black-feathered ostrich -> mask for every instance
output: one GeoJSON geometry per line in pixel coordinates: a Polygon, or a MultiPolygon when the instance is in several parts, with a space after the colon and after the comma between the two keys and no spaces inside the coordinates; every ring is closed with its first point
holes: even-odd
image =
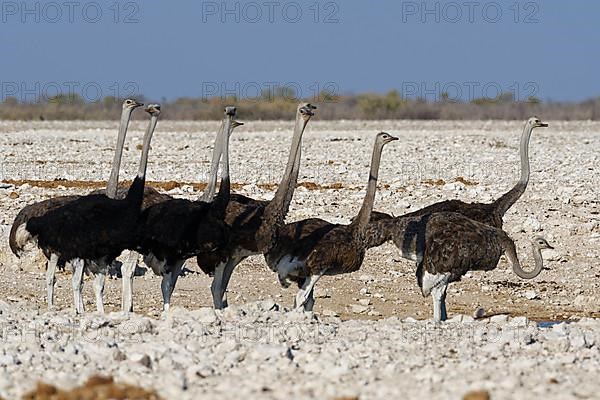
{"type": "Polygon", "coordinates": [[[386,144],[398,139],[384,132],[377,134],[373,150],[370,172],[366,193],[359,213],[349,225],[333,224],[316,218],[299,221],[285,225],[278,233],[273,248],[265,254],[265,259],[270,268],[277,273],[281,284],[286,287],[288,279],[296,281],[300,288],[295,299],[295,308],[299,310],[312,311],[314,304],[313,288],[316,283],[323,275],[334,275],[355,272],[361,267],[367,247],[365,232],[369,222],[375,198],[379,167],[383,148],[386,144]],[[300,234],[308,225],[310,234],[304,235],[300,234]]]}
{"type": "MultiPolygon", "coordinates": [[[[62,196],[49,199],[28,205],[21,210],[14,219],[9,236],[9,245],[13,253],[19,258],[28,245],[33,242],[33,238],[26,228],[27,222],[32,218],[42,216],[51,211],[61,207],[81,197],[74,195],[72,196],[62,196]]],[[[115,153],[110,176],[107,187],[107,195],[114,198],[117,194],[117,190],[118,178],[124,143],[128,127],[132,112],[137,108],[144,105],[132,99],[125,99],[122,104],[122,109],[115,153]]],[[[54,286],[56,281],[55,277],[57,265],[59,262],[59,254],[55,253],[50,253],[46,250],[44,254],[48,260],[47,265],[46,277],[47,299],[48,308],[52,308],[54,304],[54,286]]],[[[58,266],[64,269],[64,262],[61,262],[58,266]]]]}
{"type": "Polygon", "coordinates": [[[229,237],[228,228],[224,221],[225,211],[230,199],[230,186],[228,146],[231,132],[234,128],[243,124],[234,120],[236,112],[235,107],[226,107],[226,123],[220,138],[222,144],[223,164],[221,182],[217,196],[209,202],[180,199],[172,199],[153,206],[144,211],[138,229],[138,242],[137,247],[144,256],[145,263],[151,267],[156,274],[162,276],[161,288],[163,297],[163,311],[168,312],[170,305],[170,299],[185,260],[200,253],[209,253],[217,251],[225,246],[229,237]]]}
{"type": "Polygon", "coordinates": [[[238,194],[232,194],[231,199],[227,208],[225,218],[229,233],[229,238],[226,245],[215,252],[204,252],[197,255],[198,266],[206,273],[214,276],[211,288],[214,307],[219,310],[227,306],[226,289],[235,267],[244,259],[252,255],[264,254],[270,250],[274,243],[274,239],[278,234],[279,229],[285,224],[285,220],[297,182],[299,161],[301,156],[301,146],[302,136],[307,125],[314,114],[315,106],[308,103],[300,103],[297,109],[295,126],[291,146],[285,171],[274,197],[269,201],[260,201],[238,194]]]}
{"type": "MultiPolygon", "coordinates": [[[[223,147],[222,135],[226,125],[230,126],[229,135],[235,126],[228,123],[230,115],[235,116],[236,111],[234,107],[226,107],[224,119],[219,128],[216,135],[211,164],[208,184],[199,200],[206,202],[212,201],[215,193],[217,181],[219,163],[221,158],[223,147]]],[[[133,312],[133,302],[132,291],[134,272],[137,265],[138,258],[137,253],[132,252],[127,258],[121,269],[122,273],[122,312],[133,312]]],[[[142,209],[143,211],[152,206],[162,202],[173,199],[171,196],[157,192],[152,195],[145,194],[142,209]]],[[[160,262],[148,255],[144,255],[149,267],[154,263],[160,262]]],[[[155,265],[154,270],[160,270],[160,266],[155,265]]],[[[146,191],[153,188],[146,187],[146,191]]]]}
{"type": "MultiPolygon", "coordinates": [[[[84,310],[82,291],[84,265],[97,276],[105,275],[111,262],[124,250],[134,248],[136,243],[136,229],[138,225],[144,195],[145,179],[150,144],[160,113],[160,106],[154,104],[146,107],[146,112],[150,113],[150,123],[144,136],[141,157],[138,172],[124,199],[113,199],[103,194],[93,194],[81,197],[63,206],[38,217],[31,218],[26,225],[26,229],[37,241],[39,247],[46,253],[59,255],[59,262],[72,262],[74,267],[73,286],[76,312],[80,313],[84,310]]],[[[99,311],[103,312],[102,299],[103,286],[95,286],[96,300],[99,305],[99,311]]]]}

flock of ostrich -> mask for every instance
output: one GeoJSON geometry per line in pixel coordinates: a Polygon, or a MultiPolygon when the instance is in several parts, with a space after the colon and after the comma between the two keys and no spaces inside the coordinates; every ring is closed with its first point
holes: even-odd
{"type": "Polygon", "coordinates": [[[530,136],[535,128],[549,126],[536,117],[527,119],[521,138],[521,178],[512,189],[492,203],[467,203],[457,200],[442,201],[398,217],[373,210],[380,163],[384,146],[399,139],[385,132],[376,134],[365,197],[358,213],[348,225],[335,224],[319,218],[310,218],[286,224],[285,219],[292,201],[300,169],[302,136],[316,109],[312,104],[302,103],[298,106],[288,159],[282,178],[271,201],[257,200],[231,191],[229,167],[229,139],[234,129],[243,124],[236,120],[236,107],[226,107],[222,124],[216,136],[208,185],[200,198],[193,200],[174,198],[146,185],[145,178],[151,140],[161,113],[160,104],[149,104],[145,108],[149,121],[144,137],[137,175],[129,187],[120,187],[118,183],[120,166],[127,130],[132,113],[144,105],[128,98],[123,103],[119,130],[111,173],[106,189],[79,196],[60,196],[28,205],[18,213],[11,228],[9,242],[12,252],[18,257],[25,251],[38,247],[47,258],[46,286],[48,307],[53,307],[56,269],[69,267],[73,270],[72,281],[74,307],[77,314],[85,311],[82,293],[84,273],[92,275],[97,311],[104,312],[103,300],[104,282],[110,266],[122,253],[122,311],[133,311],[133,277],[139,254],[143,256],[144,263],[162,278],[163,311],[168,312],[176,282],[187,259],[195,257],[203,272],[213,277],[211,291],[215,310],[227,307],[227,286],[237,265],[247,257],[262,254],[269,268],[277,274],[280,284],[286,287],[293,281],[299,286],[294,305],[297,311],[312,311],[315,301],[313,294],[315,285],[323,275],[336,275],[354,272],[360,269],[368,249],[392,241],[403,257],[416,262],[416,277],[423,296],[432,296],[434,322],[439,323],[447,319],[445,299],[448,285],[458,280],[470,270],[494,270],[503,254],[507,257],[515,274],[523,279],[534,279],[543,269],[542,250],[553,248],[543,237],[533,237],[532,245],[535,268],[530,271],[523,269],[517,255],[515,243],[502,228],[504,214],[522,196],[528,184],[530,173],[528,150],[530,136]],[[216,189],[220,169],[220,185],[216,189]]]}

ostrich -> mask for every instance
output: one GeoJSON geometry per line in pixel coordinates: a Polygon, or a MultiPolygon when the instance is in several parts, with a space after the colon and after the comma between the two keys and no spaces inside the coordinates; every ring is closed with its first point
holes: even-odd
{"type": "Polygon", "coordinates": [[[144,138],[138,173],[124,199],[113,199],[103,194],[92,194],[78,198],[63,206],[48,212],[41,216],[30,218],[25,227],[45,253],[58,254],[59,262],[72,262],[74,266],[73,283],[74,299],[77,313],[83,312],[83,301],[81,293],[84,264],[97,277],[94,287],[99,311],[103,312],[102,296],[104,277],[109,265],[123,250],[133,248],[136,242],[135,230],[139,219],[144,195],[145,179],[150,144],[160,113],[160,105],[150,105],[145,108],[151,118],[144,138]]]}
{"type": "Polygon", "coordinates": [[[211,287],[214,307],[220,309],[227,307],[226,289],[235,267],[243,260],[252,255],[264,254],[270,250],[278,234],[278,230],[285,224],[285,218],[296,186],[298,174],[297,164],[300,160],[302,136],[309,121],[314,115],[315,106],[309,103],[302,103],[298,105],[292,143],[283,177],[273,198],[269,201],[261,201],[237,194],[233,194],[226,211],[225,222],[229,230],[229,239],[227,245],[218,252],[203,252],[197,255],[198,264],[204,272],[214,277],[211,287]]]}
{"type": "MultiPolygon", "coordinates": [[[[434,321],[438,323],[447,319],[445,300],[448,283],[459,281],[467,271],[480,270],[487,271],[495,269],[502,254],[506,253],[515,274],[523,279],[532,279],[539,275],[543,267],[541,250],[553,248],[543,237],[535,237],[532,242],[533,255],[536,267],[530,272],[523,270],[518,258],[514,241],[502,229],[468,218],[461,214],[452,212],[440,212],[422,216],[402,217],[391,219],[382,219],[378,221],[378,229],[386,237],[391,239],[401,252],[403,257],[417,261],[417,281],[423,296],[433,295],[434,321]]],[[[377,233],[377,241],[382,235],[377,233]]]]}
{"type": "MultiPolygon", "coordinates": [[[[32,241],[32,237],[26,229],[27,222],[32,218],[42,216],[47,213],[63,206],[79,198],[81,196],[60,196],[32,204],[26,206],[19,212],[13,222],[9,236],[9,245],[15,256],[20,257],[28,243],[32,241]]],[[[126,99],[123,103],[116,149],[108,186],[107,193],[108,197],[115,197],[119,171],[123,147],[128,125],[133,111],[137,108],[143,106],[143,104],[131,99],[126,99]]],[[[47,301],[48,307],[52,308],[54,304],[54,295],[55,275],[57,266],[59,259],[59,254],[44,251],[44,254],[48,260],[46,273],[47,301]]],[[[61,262],[59,267],[64,268],[64,262],[61,262]]]]}
{"type": "Polygon", "coordinates": [[[284,286],[288,286],[287,278],[297,281],[300,289],[295,298],[295,308],[299,310],[312,311],[314,304],[313,288],[316,283],[323,275],[334,275],[355,272],[361,267],[367,247],[365,233],[369,223],[375,197],[379,168],[383,148],[386,144],[398,139],[384,132],[377,134],[373,150],[370,172],[366,193],[359,213],[349,225],[343,225],[327,223],[319,219],[308,219],[285,225],[280,231],[273,249],[265,254],[265,259],[270,268],[278,274],[280,283],[284,286]],[[297,235],[307,227],[305,231],[311,233],[304,235],[297,235]]]}
{"type": "MultiPolygon", "coordinates": [[[[209,178],[209,181],[200,200],[207,202],[214,197],[216,186],[219,163],[221,157],[223,144],[221,135],[230,116],[235,116],[236,111],[235,107],[225,107],[225,117],[217,133],[214,146],[209,178]]],[[[122,265],[122,298],[121,309],[125,312],[132,312],[133,308],[132,287],[134,274],[138,258],[137,253],[132,253],[126,257],[127,261],[122,265]]],[[[157,192],[151,194],[145,193],[142,207],[142,211],[146,210],[151,206],[173,199],[171,196],[157,192]]],[[[155,261],[147,255],[144,255],[145,260],[150,264],[155,261]]],[[[121,190],[123,198],[127,192],[120,188],[118,196],[121,196],[121,190]]],[[[145,188],[154,190],[149,187],[145,188]]]]}
{"type": "MultiPolygon", "coordinates": [[[[456,212],[464,215],[472,219],[502,229],[503,217],[510,207],[522,196],[526,189],[529,181],[530,173],[530,168],[528,151],[530,138],[534,128],[541,127],[546,127],[549,125],[544,123],[537,117],[531,117],[526,121],[521,138],[520,150],[521,168],[521,175],[520,179],[514,187],[509,191],[492,203],[468,203],[458,200],[447,200],[428,206],[416,211],[403,215],[407,217],[428,215],[437,212],[456,212]]],[[[374,211],[373,215],[375,220],[379,219],[392,218],[389,214],[374,211]]]]}
{"type": "Polygon", "coordinates": [[[170,299],[185,260],[202,252],[214,252],[225,246],[228,238],[228,229],[223,220],[230,198],[229,153],[228,148],[231,131],[236,127],[244,124],[233,119],[236,112],[235,107],[226,107],[226,123],[217,143],[222,143],[223,163],[221,182],[217,196],[209,202],[180,199],[172,199],[153,206],[144,211],[138,229],[138,248],[144,256],[144,260],[153,270],[155,274],[162,276],[161,289],[163,296],[163,309],[166,313],[170,307],[170,299]]]}

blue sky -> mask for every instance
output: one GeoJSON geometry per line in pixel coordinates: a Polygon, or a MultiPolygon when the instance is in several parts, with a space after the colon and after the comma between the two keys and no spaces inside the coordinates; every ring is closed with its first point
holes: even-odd
{"type": "Polygon", "coordinates": [[[382,0],[371,2],[354,0],[320,1],[264,1],[250,2],[137,0],[132,2],[92,1],[54,2],[1,2],[0,35],[2,96],[13,95],[31,101],[37,94],[72,91],[92,100],[99,95],[141,93],[152,99],[233,94],[243,97],[253,97],[261,87],[291,87],[308,97],[315,91],[323,89],[338,93],[383,92],[396,88],[406,96],[418,96],[433,99],[443,91],[464,99],[493,95],[497,90],[512,92],[520,99],[532,94],[543,99],[574,101],[600,96],[600,23],[600,2],[577,0],[567,2],[555,0],[525,1],[406,1],[382,0]]]}

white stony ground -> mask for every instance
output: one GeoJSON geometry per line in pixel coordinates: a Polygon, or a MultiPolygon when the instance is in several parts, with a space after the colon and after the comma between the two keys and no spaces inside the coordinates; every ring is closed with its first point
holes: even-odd
{"type": "MultiPolygon", "coordinates": [[[[416,398],[458,398],[472,389],[488,389],[493,399],[568,398],[596,398],[600,388],[597,378],[600,362],[600,274],[600,272],[600,154],[600,123],[550,121],[551,128],[535,130],[531,141],[532,177],[526,194],[505,217],[507,232],[517,241],[522,259],[530,263],[528,238],[542,233],[557,249],[545,254],[547,270],[529,283],[512,276],[503,260],[494,272],[469,274],[462,282],[452,285],[448,297],[451,321],[436,329],[430,324],[431,304],[416,291],[413,263],[401,260],[390,244],[370,251],[360,273],[324,279],[318,284],[316,317],[287,312],[294,290],[281,290],[258,256],[244,262],[234,276],[229,297],[232,308],[217,316],[209,309],[208,278],[194,272],[179,281],[171,314],[161,317],[158,279],[149,272],[135,282],[136,314],[128,317],[116,312],[103,316],[92,313],[77,318],[71,313],[69,274],[61,275],[57,286],[57,311],[45,312],[43,266],[32,257],[17,261],[7,249],[6,237],[14,216],[23,205],[55,195],[86,192],[82,189],[37,187],[40,183],[8,184],[0,189],[0,248],[1,289],[0,396],[16,399],[41,379],[68,388],[97,373],[158,390],[165,398],[197,398],[202,393],[214,398],[416,398]],[[567,321],[550,327],[538,327],[534,321],[567,321]],[[481,307],[485,318],[474,321],[468,316],[481,307]]],[[[319,215],[333,222],[347,222],[357,210],[363,196],[374,133],[383,129],[401,138],[384,150],[380,182],[376,208],[396,215],[448,198],[487,202],[505,192],[518,179],[518,144],[523,122],[314,121],[305,134],[300,182],[309,183],[297,190],[288,221],[319,215]]],[[[107,179],[115,138],[116,122],[2,122],[0,128],[3,180],[35,180],[46,186],[56,179],[91,181],[107,179]]],[[[231,143],[233,181],[244,185],[239,191],[260,198],[271,198],[273,185],[279,180],[289,146],[291,123],[287,122],[251,122],[236,131],[231,143]]],[[[205,182],[216,122],[202,123],[161,121],[153,142],[149,175],[150,181],[205,182]]],[[[133,176],[144,124],[135,121],[128,139],[124,177],[133,176]]],[[[119,279],[107,281],[107,310],[118,310],[120,287],[119,279]]],[[[172,189],[173,196],[198,196],[189,185],[172,189]]],[[[87,309],[92,309],[90,285],[86,286],[87,309]]]]}
{"type": "Polygon", "coordinates": [[[600,320],[589,319],[542,328],[522,317],[497,316],[477,321],[460,314],[437,329],[429,321],[401,320],[395,317],[373,321],[346,321],[283,310],[272,300],[231,307],[217,315],[211,308],[188,310],[177,308],[160,320],[136,315],[127,317],[119,313],[104,315],[91,314],[78,319],[69,313],[22,311],[4,304],[0,320],[3,327],[2,354],[0,358],[0,392],[8,398],[15,398],[32,384],[32,380],[39,379],[67,388],[94,374],[110,375],[123,382],[156,389],[165,399],[196,399],[205,394],[221,399],[259,398],[272,399],[352,398],[369,399],[394,398],[459,398],[470,390],[487,390],[494,399],[532,399],[597,398],[600,363],[600,320]]]}

